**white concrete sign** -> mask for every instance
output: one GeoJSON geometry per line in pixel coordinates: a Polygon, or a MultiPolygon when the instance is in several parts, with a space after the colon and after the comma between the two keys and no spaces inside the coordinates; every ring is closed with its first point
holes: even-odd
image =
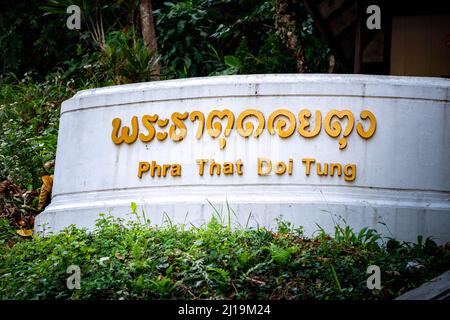
{"type": "Polygon", "coordinates": [[[108,212],[121,217],[129,217],[131,201],[136,203],[154,223],[160,224],[166,215],[174,222],[198,225],[209,219],[214,211],[213,206],[227,216],[230,207],[232,222],[244,226],[274,226],[276,217],[280,216],[304,227],[307,234],[317,230],[317,224],[331,232],[335,223],[346,223],[357,229],[367,226],[375,228],[384,234],[403,240],[415,241],[417,235],[432,236],[439,242],[450,241],[450,79],[339,75],[256,75],[202,78],[154,82],[110,87],[82,91],[62,104],[52,202],[37,219],[37,229],[42,231],[44,223],[55,232],[71,224],[92,228],[99,213],[108,212]]]}

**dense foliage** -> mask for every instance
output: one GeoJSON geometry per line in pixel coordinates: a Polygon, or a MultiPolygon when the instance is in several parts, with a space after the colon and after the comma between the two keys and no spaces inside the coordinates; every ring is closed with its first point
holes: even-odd
{"type": "Polygon", "coordinates": [[[74,94],[74,90],[70,83],[63,80],[59,77],[54,77],[44,82],[37,83],[32,81],[31,77],[27,75],[24,79],[16,84],[5,84],[0,87],[0,131],[2,137],[0,141],[0,177],[4,178],[8,176],[18,184],[34,189],[39,187],[39,177],[49,172],[43,167],[46,162],[53,160],[55,156],[60,102],[74,94]]]}
{"type": "MultiPolygon", "coordinates": [[[[313,28],[313,23],[301,1],[292,0],[291,16],[296,20],[296,27],[288,30],[282,25],[276,23],[278,1],[272,0],[201,0],[157,1],[152,1],[156,26],[158,48],[165,78],[173,78],[199,76],[228,73],[273,73],[296,72],[296,61],[292,49],[286,47],[281,36],[288,31],[296,33],[304,47],[308,72],[327,72],[330,51],[317,31],[313,28]]],[[[43,80],[48,73],[58,69],[64,71],[68,76],[76,78],[83,75],[83,66],[101,60],[98,53],[104,53],[105,42],[115,33],[119,32],[125,34],[135,46],[139,42],[141,29],[139,23],[139,0],[112,1],[56,0],[26,2],[8,0],[0,17],[0,45],[2,49],[1,56],[0,75],[12,74],[21,75],[33,69],[43,80]],[[70,30],[66,28],[66,8],[71,5],[79,5],[82,13],[82,30],[70,30]]],[[[114,50],[126,49],[131,44],[121,41],[114,44],[114,50]]]]}
{"type": "Polygon", "coordinates": [[[71,226],[59,234],[46,237],[35,235],[32,240],[6,239],[7,224],[0,224],[2,229],[0,241],[0,299],[202,299],[385,299],[394,297],[436,276],[450,267],[450,249],[438,246],[430,239],[414,245],[390,240],[381,246],[379,236],[373,230],[365,229],[356,234],[349,228],[336,226],[336,233],[333,238],[320,230],[313,239],[304,237],[301,229],[296,229],[279,219],[277,230],[238,228],[232,229],[217,215],[205,226],[190,228],[172,225],[170,221],[163,227],[150,226],[144,216],[127,223],[105,215],[97,223],[96,229],[91,233],[71,226]],[[368,265],[378,265],[381,270],[381,290],[369,290],[366,285],[368,265]],[[71,265],[78,265],[81,271],[81,288],[72,290],[67,289],[67,268],[71,265]]]}

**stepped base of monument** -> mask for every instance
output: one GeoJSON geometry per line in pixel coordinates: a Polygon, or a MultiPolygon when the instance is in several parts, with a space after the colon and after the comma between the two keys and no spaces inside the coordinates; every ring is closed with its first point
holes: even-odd
{"type": "Polygon", "coordinates": [[[386,237],[393,237],[399,240],[416,242],[418,234],[426,237],[430,236],[438,243],[450,242],[450,202],[448,193],[413,190],[378,189],[359,187],[325,186],[317,187],[292,185],[281,188],[274,186],[244,186],[219,186],[220,192],[214,192],[214,186],[206,186],[167,188],[166,187],[124,190],[115,190],[87,193],[59,195],[53,198],[51,204],[44,212],[37,216],[35,231],[47,233],[60,231],[71,224],[92,230],[100,213],[111,213],[126,220],[137,218],[131,212],[131,202],[137,203],[139,213],[143,211],[153,224],[160,225],[169,219],[173,223],[199,226],[209,220],[218,210],[226,224],[230,212],[232,226],[251,227],[261,226],[272,228],[276,226],[276,218],[282,216],[283,220],[290,221],[296,226],[303,226],[306,235],[311,235],[321,227],[333,234],[335,224],[348,225],[357,231],[364,227],[374,228],[386,237]]]}

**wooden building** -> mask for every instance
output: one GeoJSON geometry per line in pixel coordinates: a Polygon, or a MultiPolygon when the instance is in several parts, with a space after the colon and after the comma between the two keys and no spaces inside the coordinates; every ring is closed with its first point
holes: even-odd
{"type": "Polygon", "coordinates": [[[337,60],[343,65],[346,72],[353,73],[418,76],[450,77],[450,0],[430,0],[417,3],[413,1],[397,0],[304,0],[305,6],[313,17],[317,26],[329,43],[337,60]],[[380,9],[381,29],[368,29],[367,22],[374,12],[367,9],[374,4],[380,9]]]}

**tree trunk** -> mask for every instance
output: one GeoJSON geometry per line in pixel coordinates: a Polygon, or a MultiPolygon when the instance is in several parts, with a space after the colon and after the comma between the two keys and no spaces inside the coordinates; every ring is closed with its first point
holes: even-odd
{"type": "MultiPolygon", "coordinates": [[[[150,53],[157,57],[158,54],[157,49],[157,42],[155,29],[155,25],[153,19],[151,0],[140,0],[140,13],[142,34],[144,42],[147,46],[150,53]]],[[[157,62],[152,73],[154,74],[153,79],[158,81],[160,77],[160,67],[159,62],[157,62]]]]}
{"type": "Polygon", "coordinates": [[[276,0],[276,6],[275,27],[279,36],[284,44],[288,49],[297,63],[297,73],[305,73],[307,69],[304,53],[304,46],[300,38],[300,26],[297,21],[297,16],[296,11],[299,10],[299,4],[300,0],[276,0]]]}

